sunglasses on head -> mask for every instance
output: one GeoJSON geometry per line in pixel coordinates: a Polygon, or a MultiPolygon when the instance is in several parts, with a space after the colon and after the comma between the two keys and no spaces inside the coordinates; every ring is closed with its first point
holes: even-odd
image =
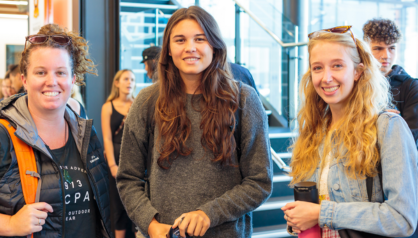
{"type": "Polygon", "coordinates": [[[42,44],[46,42],[50,39],[54,42],[60,45],[68,45],[71,43],[71,39],[69,36],[61,35],[49,35],[35,34],[37,35],[33,35],[27,36],[25,37],[26,41],[25,43],[25,47],[24,51],[26,48],[26,42],[30,42],[32,44],[42,44]]]}
{"type": "Polygon", "coordinates": [[[321,30],[319,31],[313,32],[308,35],[308,38],[311,39],[314,37],[314,33],[322,31],[334,33],[338,33],[342,34],[347,32],[349,31],[353,40],[357,47],[355,36],[354,38],[354,34],[351,30],[352,26],[337,26],[337,27],[326,29],[321,30]]]}

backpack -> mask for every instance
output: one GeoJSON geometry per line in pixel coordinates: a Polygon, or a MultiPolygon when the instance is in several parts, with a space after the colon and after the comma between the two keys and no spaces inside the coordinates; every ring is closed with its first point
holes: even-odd
{"type": "MultiPolygon", "coordinates": [[[[150,169],[152,157],[152,153],[154,146],[154,134],[155,122],[154,118],[155,106],[158,96],[158,94],[153,94],[148,102],[147,121],[148,143],[148,150],[146,164],[146,172],[145,179],[148,185],[148,179],[150,175],[150,169]]],[[[241,155],[241,150],[240,146],[241,142],[241,125],[240,121],[242,113],[242,110],[239,106],[235,113],[236,124],[235,126],[236,128],[234,132],[234,136],[236,143],[237,157],[239,162],[241,155]]],[[[238,103],[240,102],[240,98],[242,85],[242,81],[237,81],[238,89],[238,103]]],[[[231,130],[234,128],[231,126],[231,130]]],[[[149,192],[148,190],[148,194],[150,194],[149,192]]],[[[149,190],[149,185],[148,188],[149,190]]]]}
{"type": "MultiPolygon", "coordinates": [[[[15,134],[16,129],[8,121],[4,119],[0,119],[0,123],[7,129],[9,136],[12,142],[12,146],[14,147],[14,152],[16,156],[18,163],[21,185],[24,197],[26,204],[32,204],[40,201],[41,178],[37,171],[37,166],[33,148],[28,145],[18,138],[15,134]]],[[[27,238],[33,238],[33,234],[27,236],[27,238]]]]}

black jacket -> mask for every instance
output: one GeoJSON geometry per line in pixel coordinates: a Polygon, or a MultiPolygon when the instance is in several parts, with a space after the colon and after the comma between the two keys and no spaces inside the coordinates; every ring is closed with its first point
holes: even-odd
{"type": "Polygon", "coordinates": [[[418,80],[413,78],[405,72],[405,70],[400,66],[394,65],[391,72],[387,77],[390,83],[393,96],[393,103],[400,112],[402,116],[407,123],[411,131],[418,149],[418,80]]]}
{"type": "MultiPolygon", "coordinates": [[[[13,124],[16,129],[15,135],[34,149],[38,170],[42,180],[41,186],[40,201],[50,204],[53,208],[54,212],[49,214],[42,231],[34,234],[34,238],[53,238],[62,237],[65,226],[65,207],[63,179],[61,173],[44,144],[37,134],[36,128],[28,109],[26,101],[27,97],[25,94],[18,94],[0,102],[0,117],[4,118],[13,124]]],[[[65,117],[71,130],[89,179],[94,195],[100,217],[97,221],[99,230],[97,231],[98,237],[114,237],[111,233],[110,223],[108,167],[103,155],[103,150],[96,133],[91,120],[81,118],[67,106],[65,113],[65,117]],[[97,160],[91,160],[92,156],[100,158],[97,160]]],[[[16,158],[13,151],[7,131],[1,124],[0,129],[0,214],[12,215],[16,214],[25,204],[20,181],[19,170],[16,158]]]]}
{"type": "Polygon", "coordinates": [[[253,78],[249,70],[239,65],[234,63],[230,63],[230,68],[232,73],[235,80],[240,81],[254,88],[258,95],[259,95],[259,93],[257,89],[253,78]]]}

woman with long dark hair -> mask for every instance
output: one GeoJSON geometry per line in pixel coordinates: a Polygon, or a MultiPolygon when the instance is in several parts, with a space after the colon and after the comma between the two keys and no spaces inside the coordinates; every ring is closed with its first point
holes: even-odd
{"type": "Polygon", "coordinates": [[[210,237],[250,237],[252,232],[251,212],[263,203],[270,195],[272,188],[272,176],[267,118],[261,102],[253,88],[237,82],[233,79],[227,61],[227,51],[215,19],[200,7],[193,6],[176,11],[167,23],[158,68],[158,79],[157,83],[141,91],[132,106],[125,124],[117,182],[120,195],[129,215],[143,234],[148,234],[152,237],[165,237],[171,228],[179,228],[182,236],[188,235],[210,237]]]}

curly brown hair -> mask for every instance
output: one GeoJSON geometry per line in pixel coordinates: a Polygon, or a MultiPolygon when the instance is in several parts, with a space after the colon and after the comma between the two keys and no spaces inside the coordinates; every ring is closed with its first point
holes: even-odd
{"type": "Polygon", "coordinates": [[[35,49],[41,47],[47,47],[65,49],[69,53],[71,61],[72,74],[76,76],[76,85],[84,85],[84,74],[89,73],[97,76],[96,70],[96,66],[91,59],[87,58],[89,57],[87,41],[77,33],[69,31],[60,27],[59,25],[55,24],[47,24],[42,27],[37,34],[48,35],[62,35],[67,36],[71,38],[71,44],[67,45],[61,45],[56,43],[50,39],[42,44],[34,44],[26,43],[30,45],[22,52],[22,56],[19,64],[21,73],[25,76],[27,75],[27,70],[29,63],[29,57],[31,52],[35,49]]]}
{"type": "Polygon", "coordinates": [[[398,43],[401,37],[401,32],[397,26],[394,22],[388,19],[373,19],[366,22],[366,23],[363,27],[363,32],[364,34],[363,39],[368,42],[372,41],[379,42],[383,42],[388,45],[396,43],[398,43]]]}

